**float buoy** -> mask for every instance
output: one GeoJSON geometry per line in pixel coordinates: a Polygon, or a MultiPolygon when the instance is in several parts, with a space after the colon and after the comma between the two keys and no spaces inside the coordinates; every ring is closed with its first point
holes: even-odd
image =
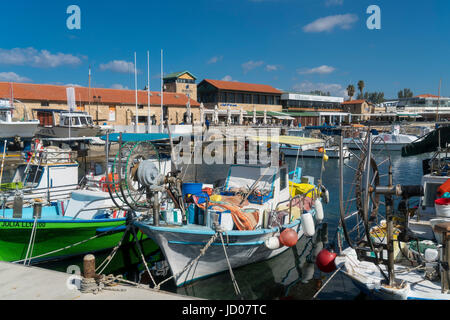
{"type": "Polygon", "coordinates": [[[312,214],[308,212],[301,214],[301,222],[304,233],[306,236],[310,237],[314,236],[315,232],[315,228],[314,221],[312,214]]]}
{"type": "Polygon", "coordinates": [[[273,250],[280,248],[281,246],[279,237],[275,236],[274,236],[265,240],[265,245],[268,249],[273,250]]]}
{"type": "Polygon", "coordinates": [[[325,149],[323,147],[319,147],[318,152],[320,153],[324,153],[325,149]]]}
{"type": "Polygon", "coordinates": [[[326,273],[330,273],[336,270],[335,259],[337,255],[336,253],[328,251],[327,249],[324,249],[320,251],[321,252],[317,255],[316,262],[317,267],[318,266],[319,270],[326,273]]]}
{"type": "Polygon", "coordinates": [[[285,246],[287,247],[291,247],[295,246],[298,240],[298,234],[293,229],[289,228],[286,228],[280,235],[280,243],[285,246]]]}
{"type": "Polygon", "coordinates": [[[324,213],[322,204],[320,200],[318,199],[317,198],[314,202],[314,205],[316,213],[316,217],[319,222],[321,222],[324,218],[324,213]]]}

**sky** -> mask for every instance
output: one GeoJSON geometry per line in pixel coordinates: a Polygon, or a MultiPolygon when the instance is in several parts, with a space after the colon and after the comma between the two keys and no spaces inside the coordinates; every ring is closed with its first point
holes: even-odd
{"type": "Polygon", "coordinates": [[[450,1],[446,0],[235,0],[142,1],[67,0],[16,0],[1,2],[0,37],[0,81],[88,86],[89,65],[92,71],[92,87],[134,89],[134,54],[137,54],[138,88],[143,89],[147,83],[147,51],[150,51],[150,88],[155,91],[160,91],[161,53],[163,49],[164,74],[187,70],[197,77],[197,83],[204,79],[212,79],[264,84],[288,91],[308,92],[312,90],[322,90],[338,96],[345,96],[347,85],[365,81],[365,92],[383,91],[386,98],[396,98],[399,90],[409,88],[416,94],[438,94],[440,80],[442,80],[441,95],[450,96],[450,1]],[[380,29],[368,29],[367,22],[374,12],[366,13],[370,5],[376,5],[380,10],[380,29]],[[73,22],[73,11],[66,12],[70,5],[76,5],[80,10],[80,29],[69,29],[66,21],[73,22]]]}

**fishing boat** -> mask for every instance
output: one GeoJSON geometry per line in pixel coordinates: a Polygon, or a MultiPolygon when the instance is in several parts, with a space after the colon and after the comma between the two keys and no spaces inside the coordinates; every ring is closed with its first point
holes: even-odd
{"type": "Polygon", "coordinates": [[[79,111],[75,111],[70,112],[66,110],[52,109],[35,109],[39,118],[44,119],[35,136],[48,139],[58,139],[58,141],[77,140],[88,140],[94,137],[100,136],[103,132],[101,127],[94,124],[93,117],[86,112],[79,111]],[[56,124],[56,117],[59,116],[59,124],[56,124]]]}
{"type": "Polygon", "coordinates": [[[348,192],[356,196],[355,202],[344,200],[343,165],[340,169],[341,178],[340,185],[341,216],[338,232],[338,253],[333,253],[326,249],[319,253],[316,262],[320,269],[326,272],[340,272],[350,279],[362,292],[376,299],[393,300],[449,300],[449,272],[445,265],[450,261],[449,248],[450,242],[450,223],[439,223],[434,226],[434,232],[440,235],[439,241],[422,240],[411,230],[408,222],[411,212],[409,207],[410,199],[423,196],[423,189],[420,185],[412,186],[394,185],[392,167],[389,156],[380,162],[374,159],[371,146],[372,138],[368,132],[361,154],[360,162],[355,172],[354,188],[348,192]],[[397,197],[401,201],[395,210],[394,201],[397,197]],[[343,249],[344,238],[348,247],[343,249]],[[386,170],[387,174],[382,173],[386,170]]]}
{"type": "Polygon", "coordinates": [[[2,145],[6,139],[9,142],[15,142],[15,139],[19,138],[23,141],[31,141],[35,134],[37,130],[39,124],[39,120],[21,121],[13,120],[13,115],[14,107],[9,100],[0,99],[0,141],[2,145]]]}
{"type": "MultiPolygon", "coordinates": [[[[62,199],[58,197],[68,190],[56,190],[56,195],[51,195],[48,202],[39,199],[37,193],[28,200],[28,206],[19,206],[16,200],[13,201],[13,208],[0,210],[0,261],[23,262],[27,264],[41,263],[50,260],[62,260],[87,253],[103,252],[114,248],[122,240],[128,243],[135,239],[132,233],[125,235],[127,212],[132,210],[118,194],[120,192],[115,179],[122,171],[109,171],[106,175],[94,177],[91,181],[87,181],[82,189],[70,191],[69,198],[62,199]]],[[[45,148],[41,150],[38,144],[37,150],[27,164],[28,168],[17,169],[19,173],[26,177],[25,182],[26,187],[30,181],[34,187],[38,186],[48,190],[48,185],[41,185],[40,181],[44,180],[49,181],[55,180],[52,186],[58,188],[60,181],[63,186],[68,182],[68,177],[78,177],[78,165],[67,152],[61,152],[55,157],[55,148],[45,148]],[[53,166],[61,166],[66,163],[73,172],[65,172],[63,167],[60,172],[52,173],[53,166]]],[[[148,241],[146,252],[155,252],[159,247],[152,241],[148,241]]],[[[167,170],[164,164],[160,167],[159,159],[152,164],[161,168],[162,172],[167,170]]],[[[140,239],[146,239],[145,235],[137,231],[136,236],[140,239]]],[[[122,157],[120,151],[114,159],[129,160],[122,157]]],[[[146,138],[156,142],[161,141],[159,135],[155,138],[146,138]]],[[[134,210],[134,216],[139,216],[140,212],[134,210]]],[[[105,159],[109,159],[108,147],[105,159]]]]}
{"type": "MultiPolygon", "coordinates": [[[[338,136],[342,133],[337,127],[331,126],[318,126],[316,127],[305,127],[305,129],[299,130],[288,130],[288,135],[296,137],[310,137],[311,130],[318,130],[322,133],[320,138],[324,140],[324,144],[316,148],[315,147],[301,146],[292,145],[287,143],[280,146],[280,151],[284,153],[286,157],[287,156],[291,157],[295,157],[299,155],[304,158],[321,158],[324,151],[328,158],[337,159],[339,158],[339,146],[334,143],[334,138],[329,135],[334,135],[338,136]]],[[[343,153],[344,159],[347,159],[351,157],[351,154],[347,146],[344,146],[343,153]]]]}
{"type": "MultiPolygon", "coordinates": [[[[179,286],[234,268],[269,259],[285,251],[296,243],[301,236],[313,236],[315,232],[315,224],[323,219],[322,195],[321,188],[315,186],[312,177],[305,177],[312,188],[300,192],[289,187],[289,172],[286,164],[282,162],[279,167],[272,167],[262,164],[237,164],[231,165],[224,185],[215,186],[201,183],[183,183],[181,190],[174,190],[171,194],[182,194],[180,202],[174,204],[174,209],[161,211],[162,218],[155,214],[147,220],[135,221],[134,225],[159,245],[170,267],[174,281],[179,286]]],[[[269,137],[260,137],[256,140],[280,144],[287,139],[298,145],[316,145],[324,142],[318,139],[310,139],[280,136],[276,140],[269,137]]],[[[291,172],[297,182],[301,182],[300,170],[291,172]]],[[[144,170],[141,174],[139,166],[137,176],[145,176],[144,170]]],[[[152,208],[158,208],[161,203],[153,203],[152,208]]],[[[164,204],[165,209],[171,205],[164,204]]]]}
{"type": "MultiPolygon", "coordinates": [[[[373,150],[396,151],[401,151],[404,146],[413,142],[417,140],[420,137],[413,135],[409,135],[400,133],[400,126],[396,125],[392,127],[391,132],[385,133],[378,133],[372,135],[372,144],[373,150]]],[[[351,149],[361,149],[361,141],[365,139],[366,134],[366,130],[362,130],[355,132],[356,136],[349,137],[344,139],[344,145],[351,149]]]]}
{"type": "Polygon", "coordinates": [[[12,202],[14,198],[20,197],[24,203],[19,206],[26,206],[27,201],[39,199],[48,203],[61,199],[66,199],[70,197],[70,193],[78,188],[78,173],[79,163],[75,160],[76,156],[71,150],[63,149],[56,147],[44,147],[36,140],[34,150],[28,152],[23,163],[19,164],[15,171],[11,182],[1,184],[1,190],[3,194],[3,198],[8,203],[12,202]]]}

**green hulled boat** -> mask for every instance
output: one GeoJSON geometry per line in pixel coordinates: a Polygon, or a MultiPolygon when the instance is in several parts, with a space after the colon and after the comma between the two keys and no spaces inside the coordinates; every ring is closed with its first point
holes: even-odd
{"type": "MultiPolygon", "coordinates": [[[[0,260],[9,262],[20,261],[26,258],[28,253],[28,258],[32,258],[31,263],[40,262],[50,260],[58,260],[79,255],[98,252],[114,248],[123,237],[126,226],[126,219],[100,219],[84,220],[61,216],[53,219],[38,219],[35,223],[34,219],[11,219],[13,218],[0,219],[0,260]],[[32,236],[33,226],[35,225],[35,236],[33,241],[32,236]]],[[[147,249],[150,251],[158,250],[158,246],[152,241],[152,245],[147,249]]],[[[134,241],[132,233],[128,233],[125,242],[129,242],[134,241]]],[[[144,237],[141,233],[137,235],[140,240],[144,237]]]]}

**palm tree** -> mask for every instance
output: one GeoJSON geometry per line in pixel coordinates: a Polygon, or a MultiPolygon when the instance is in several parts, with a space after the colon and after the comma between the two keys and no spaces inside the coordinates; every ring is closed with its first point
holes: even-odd
{"type": "Polygon", "coordinates": [[[357,85],[360,92],[360,96],[363,97],[363,90],[365,86],[365,84],[363,80],[359,80],[361,81],[358,81],[357,85]]]}
{"type": "Polygon", "coordinates": [[[350,98],[350,102],[351,101],[353,96],[354,96],[355,92],[355,88],[351,83],[347,88],[347,93],[350,98]]]}

